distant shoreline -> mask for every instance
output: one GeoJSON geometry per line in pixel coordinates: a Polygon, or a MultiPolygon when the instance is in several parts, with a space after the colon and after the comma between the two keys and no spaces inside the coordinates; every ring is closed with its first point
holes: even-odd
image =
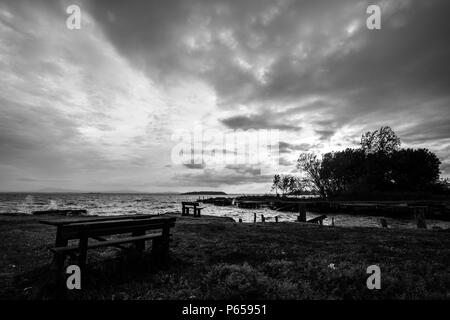
{"type": "Polygon", "coordinates": [[[222,191],[194,191],[196,192],[190,192],[182,193],[179,195],[226,195],[228,194],[222,191]]]}

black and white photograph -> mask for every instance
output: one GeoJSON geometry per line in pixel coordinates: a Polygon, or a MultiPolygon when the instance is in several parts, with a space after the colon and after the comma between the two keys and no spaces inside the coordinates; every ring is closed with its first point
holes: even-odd
{"type": "Polygon", "coordinates": [[[283,301],[300,312],[302,303],[320,300],[360,301],[373,300],[450,300],[450,0],[0,0],[0,300],[143,301],[150,306],[160,300],[168,312],[180,319],[276,316],[283,301]]]}

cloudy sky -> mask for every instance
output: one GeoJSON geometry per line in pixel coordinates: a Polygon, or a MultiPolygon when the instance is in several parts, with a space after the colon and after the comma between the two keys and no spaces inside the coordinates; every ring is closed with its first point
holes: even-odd
{"type": "Polygon", "coordinates": [[[0,0],[0,191],[35,191],[49,188],[91,191],[135,190],[153,192],[199,190],[223,190],[229,192],[269,192],[271,178],[253,165],[185,165],[174,163],[171,155],[177,143],[175,138],[177,131],[200,127],[219,133],[234,130],[279,130],[280,172],[293,172],[298,154],[303,151],[324,152],[357,146],[362,133],[386,125],[390,125],[402,140],[404,146],[429,148],[441,158],[443,176],[450,176],[450,43],[450,1],[446,0],[302,0],[259,0],[225,1],[208,0],[124,1],[44,1],[0,0]],[[366,9],[371,3],[381,6],[381,30],[368,30],[366,9]],[[81,30],[68,30],[66,7],[76,3],[81,9],[81,30]]]}

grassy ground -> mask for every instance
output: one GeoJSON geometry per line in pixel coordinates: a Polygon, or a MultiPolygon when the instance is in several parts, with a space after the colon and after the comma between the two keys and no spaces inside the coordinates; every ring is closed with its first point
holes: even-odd
{"type": "Polygon", "coordinates": [[[222,218],[203,217],[199,219],[179,217],[173,234],[175,239],[171,244],[171,256],[168,266],[152,260],[149,254],[139,258],[131,253],[124,254],[115,248],[89,251],[89,265],[86,284],[81,291],[68,291],[65,296],[55,296],[53,281],[54,277],[49,268],[51,255],[46,248],[54,242],[55,229],[49,226],[38,224],[37,220],[45,217],[20,217],[0,216],[0,299],[50,299],[54,298],[85,299],[307,299],[450,299],[450,231],[401,230],[366,228],[335,228],[296,223],[238,224],[222,218]],[[381,290],[368,290],[366,286],[366,268],[373,263],[381,267],[381,290]]]}

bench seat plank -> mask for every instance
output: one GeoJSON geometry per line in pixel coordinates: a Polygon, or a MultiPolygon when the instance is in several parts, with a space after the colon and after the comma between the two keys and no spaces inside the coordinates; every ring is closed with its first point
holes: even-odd
{"type": "Polygon", "coordinates": [[[158,229],[162,229],[165,227],[173,228],[175,224],[175,220],[170,220],[168,219],[164,221],[149,219],[140,219],[142,220],[122,221],[115,221],[113,222],[109,221],[81,223],[78,223],[62,226],[62,238],[67,240],[79,238],[82,232],[86,231],[90,237],[116,234],[120,234],[137,231],[142,231],[158,229]]]}
{"type": "Polygon", "coordinates": [[[154,219],[167,219],[167,217],[162,217],[158,215],[151,214],[136,214],[134,215],[128,215],[106,216],[96,216],[88,217],[88,216],[80,218],[62,218],[47,220],[39,220],[39,223],[44,224],[56,226],[69,224],[76,223],[91,222],[110,221],[114,221],[134,219],[136,220],[153,218],[154,219]]]}
{"type": "MultiPolygon", "coordinates": [[[[118,244],[129,243],[141,240],[147,240],[151,239],[160,238],[162,237],[162,233],[156,233],[152,234],[148,234],[144,236],[130,237],[111,240],[102,241],[87,245],[89,249],[93,248],[97,248],[107,246],[113,246],[118,244]]],[[[50,248],[51,251],[55,253],[66,253],[79,250],[79,246],[68,246],[64,247],[60,247],[50,248]]]]}

